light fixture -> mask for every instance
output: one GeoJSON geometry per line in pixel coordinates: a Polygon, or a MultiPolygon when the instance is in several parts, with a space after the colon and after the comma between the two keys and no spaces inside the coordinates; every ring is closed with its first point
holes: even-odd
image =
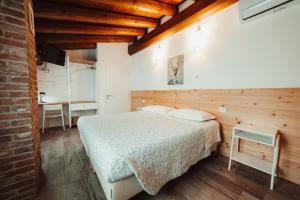
{"type": "Polygon", "coordinates": [[[164,46],[160,43],[162,42],[158,42],[153,50],[154,50],[153,57],[152,56],[153,63],[157,64],[161,64],[163,62],[164,56],[164,46]]]}
{"type": "Polygon", "coordinates": [[[195,53],[199,51],[200,51],[200,47],[201,43],[200,38],[200,34],[199,34],[201,31],[201,24],[199,20],[196,27],[196,28],[193,32],[192,30],[191,44],[192,42],[191,49],[193,53],[195,53]]]}
{"type": "Polygon", "coordinates": [[[161,43],[159,41],[158,46],[159,50],[161,47],[161,43]]]}
{"type": "Polygon", "coordinates": [[[197,28],[197,32],[200,32],[201,30],[201,25],[200,21],[198,21],[197,28]]]}

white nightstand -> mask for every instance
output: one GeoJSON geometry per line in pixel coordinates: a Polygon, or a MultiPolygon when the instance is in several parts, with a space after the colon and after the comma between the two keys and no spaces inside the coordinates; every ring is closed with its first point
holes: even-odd
{"type": "Polygon", "coordinates": [[[231,166],[231,159],[241,163],[259,170],[264,172],[270,174],[271,176],[270,190],[273,190],[274,180],[274,176],[276,176],[276,171],[278,158],[279,146],[280,135],[278,134],[278,130],[266,127],[253,126],[240,124],[233,128],[231,146],[228,170],[230,170],[231,166]],[[239,147],[239,139],[242,139],[262,144],[274,147],[274,153],[272,162],[270,162],[250,156],[246,154],[242,153],[238,151],[239,147]],[[235,138],[237,141],[237,152],[233,153],[234,142],[235,138]]]}

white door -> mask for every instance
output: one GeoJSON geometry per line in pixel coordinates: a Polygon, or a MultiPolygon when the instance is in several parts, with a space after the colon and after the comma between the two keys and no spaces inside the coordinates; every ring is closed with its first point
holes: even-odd
{"type": "Polygon", "coordinates": [[[99,95],[98,103],[99,101],[99,114],[109,113],[113,113],[128,112],[130,111],[130,98],[129,81],[130,83],[129,74],[129,66],[121,62],[116,61],[112,62],[101,63],[101,59],[100,61],[98,73],[99,95]]]}

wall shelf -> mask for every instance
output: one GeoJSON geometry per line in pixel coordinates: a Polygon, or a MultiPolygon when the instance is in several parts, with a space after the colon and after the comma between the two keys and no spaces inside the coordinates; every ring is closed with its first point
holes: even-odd
{"type": "Polygon", "coordinates": [[[70,62],[73,63],[85,64],[89,65],[93,65],[98,61],[94,60],[90,60],[80,59],[74,58],[70,58],[70,62]]]}

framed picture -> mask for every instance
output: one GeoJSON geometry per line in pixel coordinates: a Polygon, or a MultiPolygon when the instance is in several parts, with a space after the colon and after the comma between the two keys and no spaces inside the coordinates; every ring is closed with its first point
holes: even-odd
{"type": "Polygon", "coordinates": [[[28,2],[28,18],[29,28],[31,32],[33,35],[34,37],[35,35],[35,31],[34,20],[34,16],[32,7],[31,3],[28,2]]]}
{"type": "Polygon", "coordinates": [[[168,63],[168,76],[167,74],[168,85],[174,85],[183,84],[184,80],[183,71],[184,59],[184,55],[180,55],[173,57],[169,58],[168,63]]]}

